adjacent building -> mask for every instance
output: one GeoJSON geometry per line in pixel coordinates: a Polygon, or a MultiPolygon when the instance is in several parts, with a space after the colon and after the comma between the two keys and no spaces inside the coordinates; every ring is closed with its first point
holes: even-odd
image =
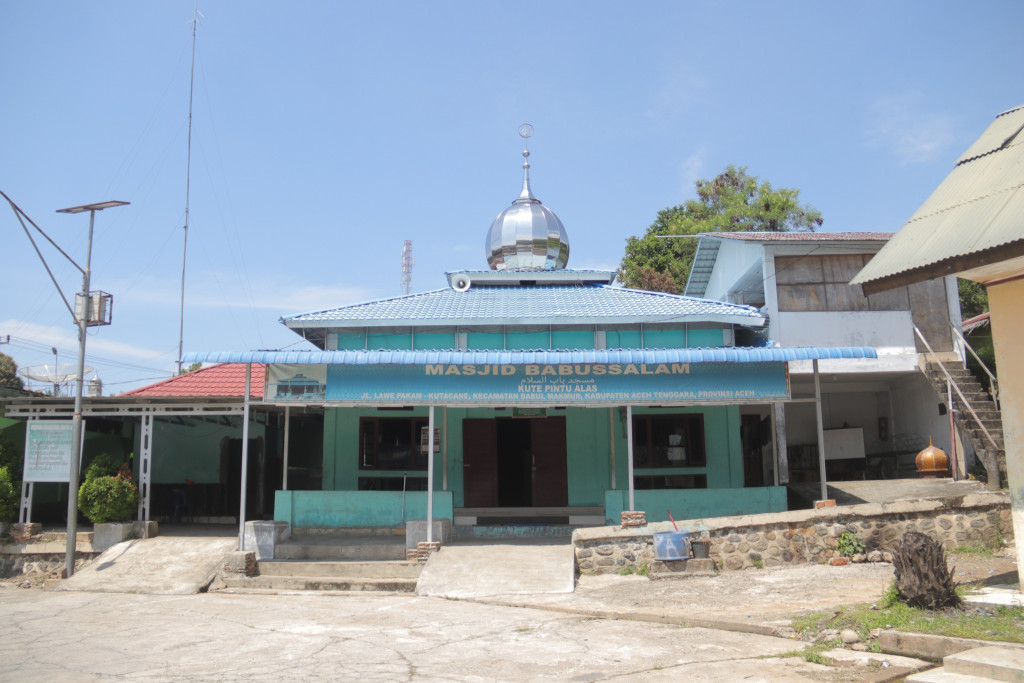
{"type": "MultiPolygon", "coordinates": [[[[956,332],[961,322],[956,277],[944,277],[867,295],[849,282],[892,237],[892,233],[724,232],[701,235],[685,293],[690,296],[754,306],[767,320],[761,335],[783,346],[867,346],[877,349],[877,358],[821,360],[820,367],[823,421],[829,480],[915,476],[913,457],[931,441],[950,454],[953,450],[950,421],[943,401],[922,369],[923,337],[939,356],[962,366],[963,349],[956,332]]],[[[781,481],[818,480],[816,405],[790,402],[778,415],[778,432],[784,436],[781,481]]],[[[811,362],[803,361],[789,364],[793,395],[808,396],[815,392],[811,362]]],[[[969,467],[974,453],[969,441],[957,443],[961,472],[969,467]]]]}

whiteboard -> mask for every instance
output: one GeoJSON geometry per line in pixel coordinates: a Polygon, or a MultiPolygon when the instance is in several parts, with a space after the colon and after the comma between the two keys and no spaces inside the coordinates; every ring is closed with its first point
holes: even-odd
{"type": "Polygon", "coordinates": [[[824,430],[825,460],[832,460],[861,459],[865,458],[865,451],[863,433],[863,427],[824,430]]]}
{"type": "MultiPolygon", "coordinates": [[[[68,483],[72,449],[73,420],[54,420],[50,421],[32,420],[27,424],[23,471],[23,482],[59,482],[68,483]]],[[[86,426],[83,419],[81,426],[83,435],[86,426]]],[[[78,456],[81,464],[81,449],[78,456]]],[[[81,444],[84,446],[84,437],[81,444]]]]}

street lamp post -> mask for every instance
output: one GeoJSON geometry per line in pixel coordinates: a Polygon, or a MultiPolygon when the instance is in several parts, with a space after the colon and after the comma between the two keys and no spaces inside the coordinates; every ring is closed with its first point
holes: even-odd
{"type": "Polygon", "coordinates": [[[89,293],[91,270],[91,254],[95,213],[104,209],[130,204],[122,201],[108,201],[58,210],[58,213],[74,214],[89,211],[90,215],[86,263],[83,273],[82,295],[83,299],[81,312],[76,311],[79,339],[79,346],[72,434],[72,449],[69,473],[69,487],[67,521],[66,568],[66,575],[69,579],[74,574],[76,545],[78,489],[80,461],[83,440],[82,419],[83,380],[86,342],[86,329],[90,320],[90,298],[89,293]]]}

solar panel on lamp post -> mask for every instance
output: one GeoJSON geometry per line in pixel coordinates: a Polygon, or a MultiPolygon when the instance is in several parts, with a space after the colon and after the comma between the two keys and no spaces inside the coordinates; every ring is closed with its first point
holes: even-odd
{"type": "Polygon", "coordinates": [[[90,303],[89,291],[91,275],[91,256],[95,213],[102,210],[130,204],[122,201],[108,201],[57,210],[58,213],[74,214],[89,211],[90,215],[86,263],[83,273],[82,302],[82,311],[77,317],[79,340],[76,385],[72,433],[72,452],[70,457],[66,556],[65,565],[66,577],[70,578],[74,574],[76,545],[78,488],[80,463],[79,459],[82,449],[83,436],[82,427],[82,405],[84,365],[86,341],[86,331],[90,315],[90,303]]]}

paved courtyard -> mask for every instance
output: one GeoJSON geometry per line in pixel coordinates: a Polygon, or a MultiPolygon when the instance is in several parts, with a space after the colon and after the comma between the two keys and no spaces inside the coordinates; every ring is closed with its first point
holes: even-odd
{"type": "Polygon", "coordinates": [[[760,635],[590,617],[578,614],[401,595],[364,594],[330,595],[205,594],[186,596],[27,591],[0,588],[0,679],[7,681],[130,679],[135,680],[219,680],[276,681],[306,679],[402,681],[413,680],[638,680],[751,681],[860,680],[857,676],[782,655],[799,647],[796,641],[760,635]]]}

